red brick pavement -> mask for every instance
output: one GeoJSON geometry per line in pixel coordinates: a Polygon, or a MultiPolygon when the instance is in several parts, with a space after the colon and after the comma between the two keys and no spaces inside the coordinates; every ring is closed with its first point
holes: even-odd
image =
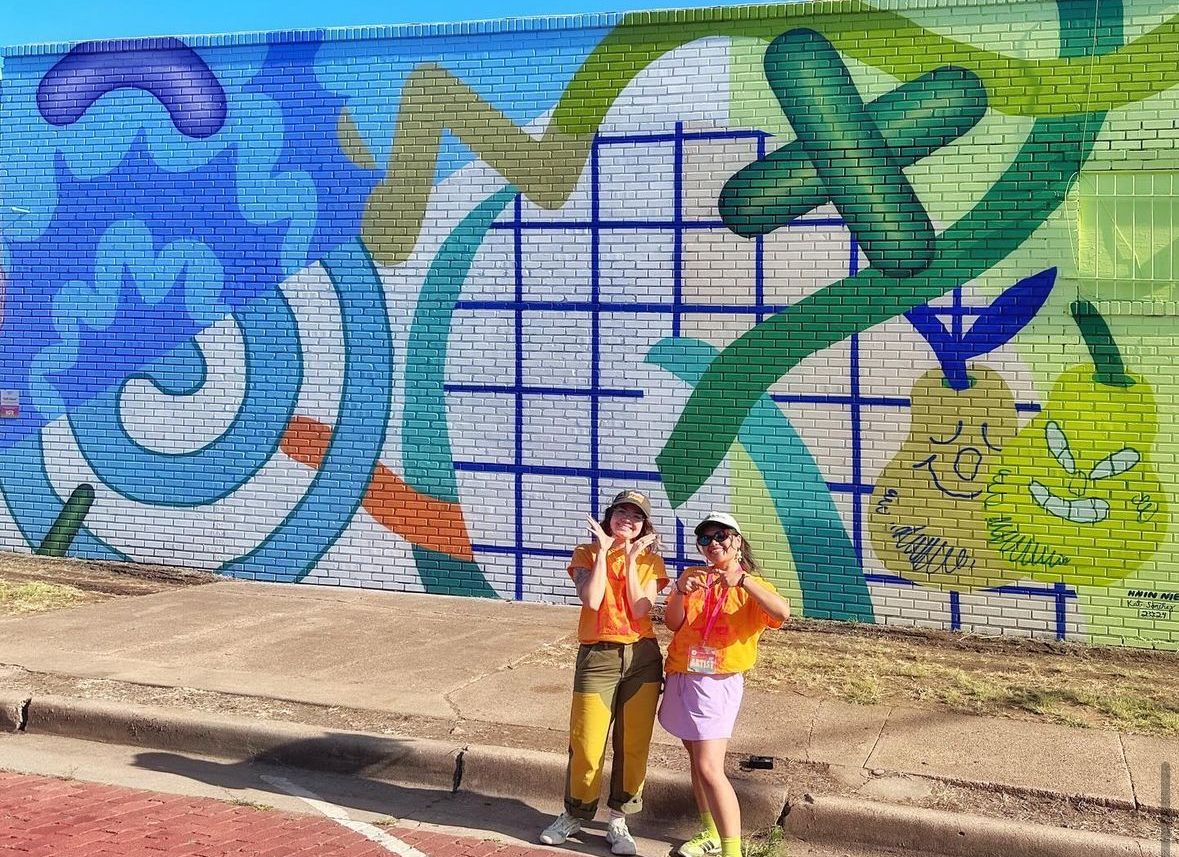
{"type": "MultiPolygon", "coordinates": [[[[388,849],[324,817],[253,808],[210,799],[184,797],[80,782],[0,772],[0,857],[260,857],[391,857],[388,849]]],[[[392,827],[387,832],[432,857],[541,857],[552,852],[423,830],[392,827]]]]}

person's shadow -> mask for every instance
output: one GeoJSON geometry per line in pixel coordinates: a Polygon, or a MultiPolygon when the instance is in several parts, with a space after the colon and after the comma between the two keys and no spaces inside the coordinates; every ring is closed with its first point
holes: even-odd
{"type": "MultiPolygon", "coordinates": [[[[439,782],[436,787],[400,785],[379,778],[383,775],[392,778],[405,745],[394,738],[349,735],[346,752],[330,737],[298,740],[259,752],[246,761],[220,762],[168,752],[143,752],[135,755],[134,765],[144,769],[183,777],[234,791],[254,790],[292,797],[314,798],[342,808],[420,822],[471,829],[474,837],[481,831],[490,831],[544,848],[537,839],[539,833],[554,817],[516,798],[488,796],[445,787],[439,782]],[[315,771],[297,760],[315,759],[315,771]]],[[[604,839],[604,823],[587,824],[585,830],[561,847],[565,850],[597,855],[610,854],[604,839]]],[[[668,849],[662,848],[646,857],[663,857],[668,849]]],[[[648,835],[663,837],[666,831],[653,828],[648,835]]],[[[637,836],[643,834],[642,822],[632,826],[637,836]]],[[[560,793],[553,794],[553,807],[559,809],[560,793]]]]}

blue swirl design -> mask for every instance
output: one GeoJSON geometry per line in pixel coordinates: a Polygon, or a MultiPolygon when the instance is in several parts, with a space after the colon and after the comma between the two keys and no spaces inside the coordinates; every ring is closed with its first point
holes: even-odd
{"type": "Polygon", "coordinates": [[[304,374],[296,318],[282,295],[277,292],[253,302],[234,315],[246,344],[246,393],[230,427],[202,449],[180,454],[163,454],[144,448],[129,436],[119,417],[119,403],[123,388],[132,380],[144,378],[163,390],[176,395],[190,394],[204,382],[205,364],[199,349],[192,343],[177,349],[144,372],[133,373],[119,388],[101,394],[85,406],[70,413],[68,418],[83,456],[101,480],[127,498],[148,504],[185,507],[215,502],[248,480],[273,454],[293,413],[304,374]]]}
{"type": "MultiPolygon", "coordinates": [[[[296,318],[281,293],[260,297],[234,314],[246,344],[246,393],[233,423],[219,438],[192,453],[172,454],[148,450],[129,437],[119,417],[119,391],[102,394],[67,416],[82,453],[106,486],[128,499],[161,506],[192,507],[215,501],[248,481],[274,454],[291,417],[304,376],[296,318]]],[[[219,571],[239,577],[294,582],[304,577],[350,522],[364,495],[384,441],[391,403],[391,336],[382,286],[364,246],[354,241],[328,255],[324,262],[340,305],[346,360],[343,390],[332,443],[309,488],[286,517],[253,551],[224,565],[219,571]]],[[[0,490],[29,546],[39,545],[64,505],[48,477],[40,432],[0,451],[0,490]]],[[[190,395],[202,386],[208,369],[195,341],[190,341],[118,384],[118,391],[132,378],[144,378],[169,395],[190,395]]],[[[74,542],[72,553],[95,558],[128,558],[84,528],[74,542]]]]}

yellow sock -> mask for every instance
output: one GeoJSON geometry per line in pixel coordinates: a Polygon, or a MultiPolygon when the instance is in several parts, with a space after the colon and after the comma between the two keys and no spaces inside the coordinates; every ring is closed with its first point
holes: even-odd
{"type": "Polygon", "coordinates": [[[741,848],[741,838],[739,837],[720,837],[721,847],[721,857],[741,857],[742,853],[741,848]]]}
{"type": "Polygon", "coordinates": [[[719,839],[719,833],[712,815],[710,812],[703,812],[701,815],[702,829],[710,838],[719,839]]]}

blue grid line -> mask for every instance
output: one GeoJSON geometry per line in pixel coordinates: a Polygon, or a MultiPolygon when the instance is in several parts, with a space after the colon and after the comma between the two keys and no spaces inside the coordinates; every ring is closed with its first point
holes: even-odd
{"type": "MultiPolygon", "coordinates": [[[[513,230],[516,270],[515,300],[460,300],[458,310],[513,311],[516,322],[516,383],[512,385],[454,384],[445,389],[458,393],[497,392],[516,396],[516,453],[514,463],[456,462],[456,470],[513,473],[516,490],[516,546],[477,545],[476,550],[516,556],[516,599],[523,598],[523,556],[564,557],[567,550],[523,548],[523,479],[525,475],[571,476],[591,479],[591,508],[598,509],[598,484],[601,479],[660,482],[658,472],[600,468],[599,403],[601,396],[642,397],[643,391],[600,388],[600,313],[613,312],[640,315],[671,314],[674,335],[679,335],[684,314],[753,315],[757,323],[789,306],[765,303],[764,237],[755,237],[755,292],[753,305],[688,304],[682,300],[682,244],[685,230],[726,228],[722,220],[685,220],[683,216],[684,144],[688,141],[756,139],[760,158],[765,154],[768,137],[764,131],[687,132],[679,122],[672,134],[596,135],[591,150],[591,220],[524,220],[521,196],[517,196],[513,219],[494,223],[492,228],[513,230]],[[603,220],[600,216],[600,147],[604,145],[671,143],[675,148],[674,209],[672,220],[603,220]],[[673,303],[600,301],[600,233],[601,229],[632,229],[675,230],[673,303]],[[592,319],[591,384],[589,389],[523,385],[523,313],[532,311],[589,312],[592,319]],[[522,278],[524,230],[566,230],[587,229],[591,232],[591,301],[524,301],[522,278]],[[591,403],[590,467],[552,467],[523,464],[523,400],[525,395],[587,396],[591,403]]],[[[853,539],[859,562],[864,563],[863,500],[875,487],[863,484],[862,420],[864,407],[911,407],[909,398],[863,396],[861,385],[859,334],[851,336],[850,395],[771,395],[775,402],[850,406],[852,440],[852,483],[827,483],[830,491],[853,494],[853,539]]],[[[1006,586],[987,591],[1055,599],[1057,638],[1064,639],[1067,599],[1077,597],[1066,585],[1047,587],[1006,586]]],[[[952,305],[935,308],[935,315],[948,319],[955,333],[960,334],[966,317],[979,315],[985,308],[965,305],[962,287],[952,291],[952,305]]],[[[675,556],[670,564],[682,568],[697,561],[685,554],[685,526],[677,518],[675,556]]],[[[793,220],[789,228],[845,227],[843,218],[812,218],[793,220]]],[[[865,573],[868,582],[915,587],[914,583],[893,574],[865,573]]],[[[951,627],[961,627],[960,593],[950,593],[951,627]]],[[[853,277],[858,271],[858,249],[851,235],[849,271],[853,277]]],[[[1037,413],[1041,405],[1022,401],[1015,406],[1022,413],[1037,413]]]]}
{"type": "MultiPolygon", "coordinates": [[[[523,467],[523,414],[524,408],[523,385],[523,308],[516,308],[515,313],[515,395],[514,424],[515,428],[514,451],[515,461],[518,466],[523,467]]],[[[513,234],[515,299],[518,307],[523,306],[523,270],[522,231],[520,227],[522,216],[522,195],[517,194],[514,201],[513,218],[516,228],[513,234]]],[[[516,545],[522,545],[524,539],[523,472],[519,471],[514,475],[515,527],[516,545]]],[[[523,600],[524,570],[524,556],[520,554],[515,557],[515,600],[523,600]]]]}
{"type": "MultiPolygon", "coordinates": [[[[519,228],[530,231],[559,230],[586,230],[594,228],[622,230],[629,229],[655,230],[686,229],[715,230],[727,228],[722,220],[697,219],[693,220],[642,220],[638,219],[594,220],[591,215],[591,220],[530,219],[523,221],[519,228]]],[[[781,228],[792,229],[802,227],[841,227],[845,225],[844,219],[837,217],[820,217],[808,218],[802,217],[781,228]]],[[[506,230],[516,228],[514,223],[496,220],[490,228],[496,230],[506,230]]]]}
{"type": "MultiPolygon", "coordinates": [[[[1007,584],[979,591],[1011,595],[1020,595],[1055,598],[1060,596],[1058,590],[1063,589],[1063,596],[1064,600],[1077,598],[1076,593],[1063,584],[1046,584],[1042,586],[1033,586],[1018,584],[1007,584]]],[[[886,584],[900,587],[919,588],[920,584],[897,575],[875,572],[866,572],[864,576],[868,582],[886,584]]]]}
{"type": "MultiPolygon", "coordinates": [[[[566,549],[505,545],[474,542],[471,548],[477,553],[512,556],[520,561],[527,556],[567,560],[571,552],[566,549]]],[[[665,558],[664,562],[676,568],[684,568],[699,564],[700,559],[678,555],[673,558],[665,558]]],[[[681,529],[683,524],[678,524],[681,529]]]]}
{"type": "MultiPolygon", "coordinates": [[[[552,300],[516,300],[474,299],[461,301],[456,304],[457,310],[488,311],[500,311],[521,310],[533,312],[544,311],[569,313],[574,312],[625,312],[639,314],[657,314],[666,315],[676,311],[675,304],[656,302],[646,302],[600,301],[596,304],[592,301],[552,300]]],[[[755,314],[759,312],[777,312],[787,309],[789,305],[769,305],[762,307],[745,305],[680,304],[679,313],[712,314],[755,314]]]]}
{"type": "Polygon", "coordinates": [[[1056,636],[1058,640],[1065,640],[1067,631],[1067,598],[1076,596],[1063,582],[1056,582],[1053,587],[1053,592],[1055,596],[1055,608],[1056,636]]]}
{"type": "Polygon", "coordinates": [[[675,556],[673,560],[673,565],[678,568],[682,569],[699,562],[695,557],[689,558],[686,553],[686,540],[685,527],[681,519],[677,515],[675,525],[675,556]]]}
{"type": "MultiPolygon", "coordinates": [[[[860,397],[859,344],[859,334],[852,334],[850,341],[849,351],[851,440],[852,450],[852,483],[857,486],[862,485],[862,409],[860,397]]],[[[854,492],[852,499],[853,546],[860,569],[864,567],[862,496],[861,492],[854,492]]],[[[856,276],[858,272],[858,243],[853,233],[849,235],[849,276],[856,276]]]]}
{"type": "MultiPolygon", "coordinates": [[[[600,478],[616,480],[632,480],[638,482],[660,482],[661,478],[658,472],[641,470],[570,465],[518,464],[514,463],[467,460],[454,460],[453,464],[455,471],[513,474],[519,474],[533,476],[555,476],[590,479],[594,478],[595,474],[600,478]]],[[[825,484],[829,490],[841,493],[869,495],[874,487],[846,482],[826,481],[825,484]]]]}
{"type": "MultiPolygon", "coordinates": [[[[673,216],[676,222],[673,255],[673,292],[672,331],[674,337],[680,335],[685,307],[683,299],[683,254],[684,220],[682,206],[682,178],[684,130],[682,122],[677,121],[675,126],[674,143],[675,174],[674,179],[674,201],[673,216]]],[[[688,566],[685,529],[682,519],[676,514],[675,519],[675,554],[673,566],[681,571],[688,566]]]]}
{"type": "Polygon", "coordinates": [[[642,390],[603,388],[597,390],[568,387],[524,386],[464,383],[444,384],[444,392],[472,394],[512,394],[562,396],[571,397],[592,396],[626,398],[643,398],[644,394],[642,390]]]}
{"type": "Polygon", "coordinates": [[[763,138],[768,135],[765,131],[757,129],[714,130],[702,131],[682,131],[682,122],[677,122],[678,130],[671,134],[663,133],[631,134],[599,134],[598,138],[602,145],[621,145],[674,143],[677,138],[693,142],[713,141],[713,142],[744,139],[763,138]]]}
{"type": "MultiPolygon", "coordinates": [[[[445,391],[458,394],[548,395],[570,397],[587,397],[595,395],[601,398],[626,398],[641,399],[646,395],[641,389],[600,388],[596,391],[586,388],[563,387],[525,386],[465,383],[450,383],[443,386],[445,391]]],[[[770,398],[775,402],[791,404],[810,404],[840,406],[851,405],[853,400],[852,396],[835,394],[771,394],[770,398]]],[[[858,400],[863,407],[902,408],[911,407],[911,400],[906,397],[860,396],[858,400]]],[[[1016,403],[1017,410],[1037,414],[1041,409],[1040,403],[1016,403]]]]}
{"type": "MultiPolygon", "coordinates": [[[[757,325],[765,320],[767,314],[760,309],[765,306],[764,257],[764,234],[757,234],[754,240],[754,254],[755,304],[759,309],[756,315],[757,325]]],[[[767,134],[759,132],[757,136],[757,155],[759,160],[765,158],[767,134]]]]}
{"type": "MultiPolygon", "coordinates": [[[[563,299],[545,300],[520,298],[516,299],[468,299],[457,301],[456,308],[460,310],[507,311],[522,308],[527,311],[590,312],[594,308],[592,302],[563,299]]],[[[678,310],[683,313],[756,314],[774,314],[788,309],[790,304],[705,304],[681,303],[678,310]]],[[[677,310],[673,303],[651,302],[600,301],[598,307],[601,311],[668,314],[677,310]]],[[[982,308],[964,307],[959,315],[968,316],[981,314],[982,308]]],[[[952,318],[954,314],[949,308],[942,308],[934,315],[952,318]]]]}
{"type": "Polygon", "coordinates": [[[672,335],[677,338],[681,335],[682,316],[679,309],[683,302],[683,249],[685,222],[683,216],[683,125],[678,120],[675,125],[674,142],[673,201],[673,290],[672,335]]]}
{"type": "Polygon", "coordinates": [[[591,353],[590,422],[590,500],[589,507],[597,518],[600,485],[599,466],[599,426],[600,402],[598,394],[600,383],[600,325],[601,321],[600,298],[600,185],[599,142],[596,134],[590,152],[591,195],[591,353]]]}

